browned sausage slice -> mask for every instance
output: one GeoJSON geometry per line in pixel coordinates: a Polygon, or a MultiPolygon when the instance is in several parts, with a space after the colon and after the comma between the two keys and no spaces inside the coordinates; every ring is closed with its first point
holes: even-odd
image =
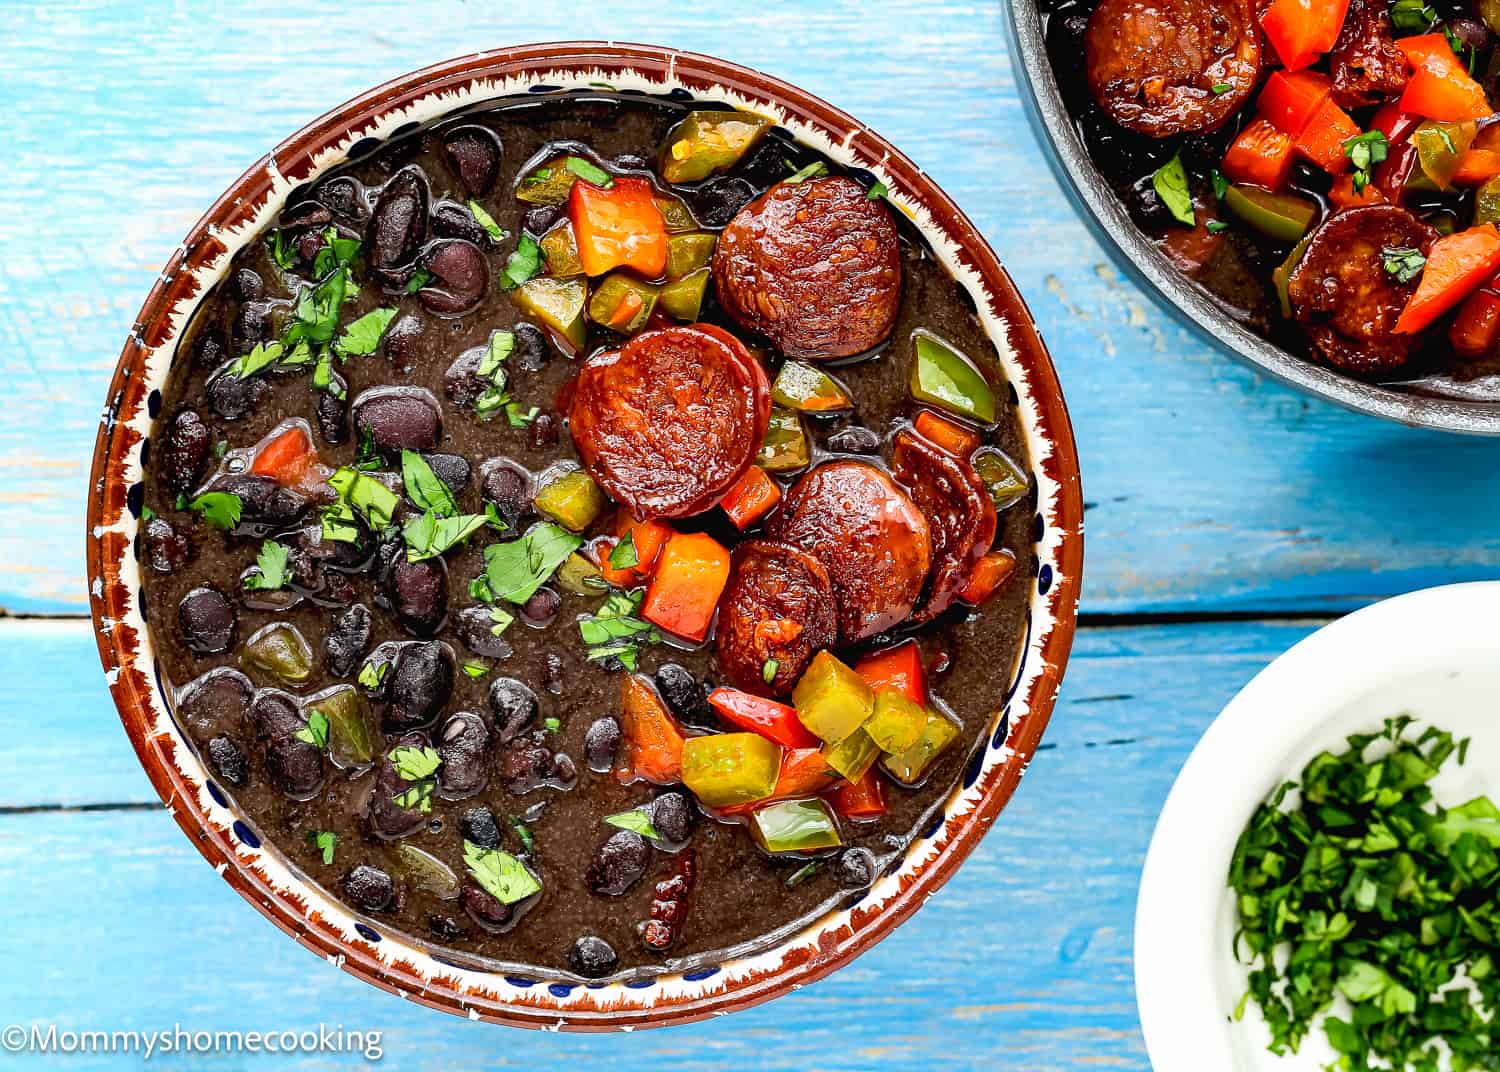
{"type": "Polygon", "coordinates": [[[1218,127],[1243,106],[1254,89],[1261,65],[1260,37],[1251,0],[1101,0],[1090,20],[1084,39],[1088,81],[1094,98],[1109,116],[1128,129],[1156,138],[1190,132],[1206,132],[1218,127]]]}
{"type": "Polygon", "coordinates": [[[1407,82],[1407,62],[1404,54],[1395,46],[1390,19],[1385,1],[1351,0],[1339,37],[1330,56],[1333,98],[1341,106],[1350,110],[1375,105],[1401,94],[1407,82]]]}
{"type": "Polygon", "coordinates": [[[1391,205],[1375,205],[1344,210],[1325,220],[1313,234],[1304,255],[1288,279],[1288,293],[1296,320],[1302,323],[1315,349],[1333,367],[1355,374],[1385,373],[1405,365],[1419,336],[1392,333],[1397,319],[1417,285],[1417,278],[1404,283],[1385,268],[1382,249],[1415,248],[1425,256],[1438,232],[1403,208],[1391,205]]]}
{"type": "Polygon", "coordinates": [[[571,434],[582,462],[603,489],[642,520],[691,516],[712,507],[749,467],[766,433],[770,409],[769,385],[760,364],[737,339],[717,327],[702,324],[667,328],[638,335],[618,350],[596,353],[584,363],[577,378],[569,412],[571,434]]]}
{"type": "Polygon", "coordinates": [[[931,561],[931,540],[928,523],[910,497],[882,471],[861,461],[844,460],[826,463],[810,471],[789,491],[779,513],[772,520],[770,535],[808,551],[824,565],[832,580],[837,603],[841,638],[846,643],[863,639],[899,624],[909,616],[923,588],[931,561]]]}
{"type": "Polygon", "coordinates": [[[743,208],[725,228],[717,244],[712,271],[720,303],[739,325],[764,335],[788,356],[820,361],[865,352],[885,339],[894,327],[900,303],[902,273],[897,230],[889,208],[848,177],[827,177],[798,183],[780,183],[743,208]]]}
{"type": "Polygon", "coordinates": [[[963,588],[980,558],[992,548],[997,528],[997,516],[991,496],[970,462],[940,449],[912,430],[902,430],[895,438],[892,465],[894,476],[909,492],[929,524],[932,546],[932,570],[928,593],[914,617],[918,621],[928,621],[946,611],[963,588]]]}
{"type": "Polygon", "coordinates": [[[790,691],[815,653],[836,643],[839,634],[836,605],[830,574],[818,559],[791,544],[766,540],[751,540],[735,548],[730,577],[720,602],[716,641],[720,669],[733,686],[760,695],[781,695],[790,691]],[[775,660],[773,677],[768,683],[764,676],[768,660],[775,660]]]}

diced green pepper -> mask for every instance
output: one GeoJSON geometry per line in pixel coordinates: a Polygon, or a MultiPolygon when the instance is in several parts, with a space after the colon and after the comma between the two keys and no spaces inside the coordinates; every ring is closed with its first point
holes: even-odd
{"type": "Polygon", "coordinates": [[[647,283],[624,271],[615,271],[604,277],[597,286],[588,304],[588,314],[590,319],[623,334],[631,334],[643,327],[656,306],[661,288],[653,284],[647,283]]]}
{"type": "Polygon", "coordinates": [[[781,747],[755,732],[713,734],[688,738],[682,747],[681,774],[684,785],[709,807],[721,808],[763,799],[774,790],[780,769],[781,747]]]}
{"type": "Polygon", "coordinates": [[[787,360],[782,366],[772,386],[772,399],[780,405],[799,411],[822,413],[844,410],[852,407],[853,401],[848,391],[836,378],[814,366],[797,360],[787,360]]]}
{"type": "Polygon", "coordinates": [[[522,310],[538,319],[577,352],[585,346],[587,329],[584,316],[588,293],[586,282],[582,278],[564,279],[549,277],[534,277],[512,292],[515,302],[522,310]]]}
{"type": "Polygon", "coordinates": [[[1272,272],[1273,285],[1277,293],[1283,316],[1290,319],[1293,314],[1289,293],[1290,276],[1302,259],[1312,239],[1312,233],[1308,233],[1293,249],[1286,259],[1272,272]]]}
{"type": "Polygon", "coordinates": [[[517,186],[516,193],[517,198],[527,203],[543,205],[562,205],[568,201],[572,186],[577,181],[578,175],[566,166],[567,155],[562,155],[550,159],[524,177],[517,186]]]}
{"type": "Polygon", "coordinates": [[[809,438],[799,415],[795,411],[773,406],[766,434],[755,463],[769,472],[777,473],[796,470],[806,467],[810,463],[811,453],[809,438]]]}
{"type": "Polygon", "coordinates": [[[693,322],[698,319],[711,273],[709,267],[702,267],[662,287],[659,296],[659,303],[667,314],[682,322],[693,322]]]}
{"type": "Polygon", "coordinates": [[[608,590],[609,584],[603,579],[600,569],[580,553],[574,552],[559,566],[556,575],[559,584],[567,591],[580,595],[596,595],[608,590]]]}
{"type": "Polygon", "coordinates": [[[666,274],[669,280],[676,280],[710,264],[717,238],[709,233],[694,232],[672,235],[668,240],[668,248],[666,274]]]}
{"type": "Polygon", "coordinates": [[[352,686],[340,686],[323,696],[311,699],[305,705],[308,711],[317,710],[322,712],[329,721],[329,756],[341,767],[361,766],[374,760],[374,750],[367,719],[367,705],[363,696],[352,686]]]}
{"type": "Polygon", "coordinates": [[[686,203],[678,197],[658,195],[654,199],[658,209],[661,213],[667,230],[671,234],[697,230],[698,224],[686,203]]]}
{"type": "Polygon", "coordinates": [[[668,133],[660,154],[659,169],[662,176],[669,184],[695,182],[732,167],[774,124],[770,118],[743,112],[714,110],[691,112],[668,133]]]}
{"type": "Polygon", "coordinates": [[[1028,493],[1030,487],[1028,477],[1010,458],[997,448],[990,446],[983,446],[973,454],[972,463],[977,474],[988,490],[997,510],[1004,511],[1021,499],[1028,493]]]}
{"type": "Polygon", "coordinates": [[[929,332],[918,330],[913,336],[915,353],[910,378],[910,392],[916,400],[931,404],[949,412],[987,424],[993,424],[997,414],[997,405],[994,391],[982,372],[966,357],[929,332]]]}
{"type": "Polygon", "coordinates": [[[262,628],[246,641],[239,660],[246,669],[259,671],[272,677],[282,684],[293,686],[304,684],[310,677],[313,669],[313,654],[307,642],[296,628],[281,621],[262,628]]]}
{"type": "Polygon", "coordinates": [[[959,728],[954,722],[938,712],[929,710],[927,721],[917,742],[910,748],[898,755],[887,755],[881,761],[882,766],[896,779],[906,785],[919,784],[932,762],[953,743],[959,733],[959,728]]]}
{"type": "Polygon", "coordinates": [[[1423,122],[1411,133],[1410,140],[1417,150],[1418,159],[1422,172],[1439,191],[1449,189],[1462,157],[1469,150],[1477,134],[1476,121],[1444,122],[1429,120],[1423,122]]]}
{"type": "Polygon", "coordinates": [[[538,512],[574,533],[581,533],[595,521],[606,505],[606,497],[592,477],[580,468],[555,474],[536,491],[534,504],[538,512]]]}
{"type": "Polygon", "coordinates": [[[881,756],[881,749],[863,727],[836,743],[823,745],[822,752],[825,760],[832,769],[849,781],[859,781],[881,756]]]}
{"type": "Polygon", "coordinates": [[[397,845],[394,852],[401,875],[413,887],[430,893],[442,900],[456,899],[460,893],[460,883],[457,875],[447,864],[431,854],[415,846],[404,842],[397,845]]]}
{"type": "MultiPolygon", "coordinates": [[[[1477,191],[1475,200],[1474,217],[1474,224],[1496,223],[1500,225],[1500,175],[1486,181],[1477,191]]],[[[1500,6],[1500,0],[1496,0],[1496,4],[1500,6]]]]}
{"type": "Polygon", "coordinates": [[[798,718],[809,731],[825,742],[837,743],[858,730],[874,710],[874,696],[869,686],[860,675],[824,649],[816,655],[803,673],[793,690],[793,702],[798,718]]]}
{"type": "Polygon", "coordinates": [[[885,688],[876,691],[874,711],[862,729],[882,751],[894,755],[903,753],[915,745],[924,731],[928,717],[927,710],[896,688],[885,688]]]}
{"type": "Polygon", "coordinates": [[[840,847],[842,841],[836,821],[826,803],[818,798],[774,803],[755,811],[750,818],[751,831],[757,842],[769,853],[808,852],[840,847]]]}
{"type": "Polygon", "coordinates": [[[564,219],[546,233],[539,242],[545,261],[546,275],[562,278],[584,275],[571,223],[564,219]]]}
{"type": "Polygon", "coordinates": [[[1442,236],[1454,235],[1459,229],[1458,219],[1455,213],[1444,209],[1426,217],[1426,221],[1442,236]]]}
{"type": "Polygon", "coordinates": [[[1318,214],[1318,205],[1310,199],[1287,193],[1273,193],[1256,187],[1233,185],[1227,189],[1222,200],[1225,208],[1246,224],[1266,236],[1281,242],[1294,243],[1300,240],[1310,229],[1318,214]]]}

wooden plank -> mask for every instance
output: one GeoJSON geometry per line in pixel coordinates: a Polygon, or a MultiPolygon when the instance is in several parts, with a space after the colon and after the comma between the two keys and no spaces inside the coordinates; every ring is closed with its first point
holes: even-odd
{"type": "MultiPolygon", "coordinates": [[[[1131,931],[1137,878],[1154,819],[1180,763],[1212,716],[1255,671],[1309,630],[1306,624],[1262,623],[1091,629],[1081,633],[1060,706],[1038,757],[1003,818],[959,874],[921,913],[875,950],[829,980],[758,1010],[706,1024],[618,1041],[509,1033],[502,1039],[516,1068],[540,1062],[605,1056],[620,1069],[651,1068],[666,1060],[742,1061],[749,1051],[765,1069],[969,1068],[1004,1053],[1003,1067],[1045,1072],[1101,1067],[1146,1070],[1131,993],[1131,931]]],[[[163,811],[0,814],[0,919],[0,960],[30,966],[0,978],[0,1004],[15,1022],[53,1019],[74,1027],[170,1027],[174,1021],[222,1028],[305,1027],[321,1023],[386,1030],[389,1056],[404,1063],[471,1065],[494,1048],[500,1036],[397,1003],[294,948],[212,873],[163,811]]],[[[79,702],[53,706],[45,732],[36,724],[37,691],[0,691],[0,736],[21,743],[5,802],[91,799],[60,788],[69,741],[87,749],[71,769],[100,768],[88,790],[115,801],[150,799],[101,688],[84,687],[79,702]]],[[[87,682],[97,672],[86,626],[0,625],[0,675],[31,665],[53,680],[87,682]]],[[[311,1057],[288,1062],[297,1069],[319,1064],[311,1057]]]]}
{"type": "Polygon", "coordinates": [[[86,608],[80,551],[87,465],[109,371],[152,279],[195,217],[251,160],[320,111],[376,82],[450,55],[564,34],[667,42],[731,57],[799,83],[867,120],[929,169],[987,233],[1029,299],[1066,382],[1084,458],[1089,513],[1089,610],[1337,609],[1425,584],[1491,575],[1500,546],[1500,499],[1492,445],[1405,431],[1312,402],[1244,371],[1168,318],[1110,266],[1055,185],[1021,110],[1005,50],[998,4],[865,0],[746,7],[730,0],[684,5],[658,0],[585,4],[560,24],[551,6],[373,0],[348,9],[275,0],[190,19],[168,0],[64,0],[0,9],[7,49],[0,98],[7,122],[8,175],[0,191],[0,366],[9,398],[0,443],[0,610],[74,614],[86,608]]]}

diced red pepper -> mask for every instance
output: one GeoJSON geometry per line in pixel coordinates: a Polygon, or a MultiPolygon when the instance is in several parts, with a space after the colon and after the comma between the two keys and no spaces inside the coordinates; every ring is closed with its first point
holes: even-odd
{"type": "Polygon", "coordinates": [[[1338,174],[1350,168],[1350,160],[1344,150],[1344,143],[1362,133],[1358,125],[1331,98],[1324,101],[1313,118],[1294,142],[1297,153],[1331,174],[1338,174]]]}
{"type": "Polygon", "coordinates": [[[975,566],[964,588],[960,591],[959,598],[965,602],[975,606],[983,604],[1009,579],[1016,567],[1016,559],[1010,551],[1002,549],[986,553],[975,566]]]}
{"type": "Polygon", "coordinates": [[[676,533],[671,535],[661,552],[640,611],[642,617],[670,633],[694,641],[701,641],[706,638],[721,594],[727,582],[730,568],[730,554],[721,544],[705,533],[676,533]]]}
{"type": "Polygon", "coordinates": [[[1387,199],[1383,192],[1373,182],[1367,183],[1362,191],[1355,193],[1353,185],[1353,176],[1347,173],[1336,177],[1328,194],[1331,205],[1337,210],[1360,206],[1384,203],[1387,199]]]}
{"type": "Polygon", "coordinates": [[[829,766],[821,748],[784,750],[776,784],[771,794],[763,799],[722,809],[722,814],[729,815],[745,814],[771,802],[815,797],[825,791],[839,779],[839,775],[829,766]]]}
{"type": "Polygon", "coordinates": [[[628,674],[623,678],[621,704],[622,741],[619,761],[615,773],[618,780],[624,783],[640,780],[669,785],[680,780],[684,735],[661,699],[644,678],[636,674],[628,674]]]}
{"type": "Polygon", "coordinates": [[[1403,111],[1398,101],[1390,101],[1380,107],[1375,113],[1369,129],[1382,131],[1390,143],[1405,142],[1410,135],[1424,120],[1423,116],[1403,111]]]}
{"type": "Polygon", "coordinates": [[[1464,302],[1449,329],[1448,337],[1453,350],[1461,357],[1468,359],[1484,358],[1494,354],[1500,346],[1500,294],[1486,288],[1474,293],[1464,302]]]}
{"type": "Polygon", "coordinates": [[[607,189],[581,179],[574,182],[569,197],[569,216],[573,226],[580,262],[588,276],[598,276],[618,267],[628,267],[649,280],[661,276],[665,270],[667,254],[667,231],[651,184],[642,178],[618,177],[607,189]]]}
{"type": "Polygon", "coordinates": [[[1257,119],[1243,129],[1226,152],[1221,165],[1222,172],[1231,182],[1255,185],[1274,191],[1284,186],[1294,159],[1294,143],[1292,137],[1281,131],[1265,119],[1257,119]]]}
{"type": "Polygon", "coordinates": [[[1309,66],[1322,54],[1331,50],[1338,38],[1350,0],[1274,0],[1261,18],[1262,28],[1285,68],[1295,70],[1309,66]]]}
{"type": "Polygon", "coordinates": [[[821,742],[805,728],[798,719],[794,707],[729,687],[718,687],[709,694],[708,702],[723,720],[737,728],[758,733],[788,749],[818,748],[821,742]]]}
{"type": "Polygon", "coordinates": [[[1500,151],[1486,148],[1472,148],[1460,158],[1457,169],[1452,176],[1452,183],[1461,186],[1476,186],[1481,185],[1500,174],[1500,151]]]}
{"type": "Polygon", "coordinates": [[[1418,333],[1460,302],[1471,292],[1493,276],[1500,267],[1500,233],[1493,224],[1483,224],[1455,234],[1440,237],[1431,247],[1417,288],[1398,318],[1393,330],[1398,333],[1418,333]]]}
{"type": "Polygon", "coordinates": [[[720,504],[725,513],[738,529],[745,530],[766,515],[781,500],[780,486],[759,466],[752,466],[731,488],[720,504]]]}
{"type": "Polygon", "coordinates": [[[977,431],[928,409],[923,409],[918,414],[914,423],[917,432],[933,444],[958,457],[967,458],[980,446],[981,440],[977,431]]]}
{"type": "Polygon", "coordinates": [[[928,701],[925,672],[919,648],[915,641],[907,641],[902,644],[867,655],[856,664],[854,669],[874,691],[886,688],[896,689],[913,702],[924,707],[928,701]]]}
{"type": "Polygon", "coordinates": [[[605,325],[617,331],[625,332],[644,308],[644,300],[639,292],[633,289],[626,289],[620,299],[605,325]]]}
{"type": "Polygon", "coordinates": [[[887,812],[883,783],[878,776],[875,769],[871,768],[857,782],[845,782],[834,789],[828,796],[835,811],[843,818],[859,821],[868,821],[882,818],[887,812]]]}
{"type": "Polygon", "coordinates": [[[1330,96],[1331,82],[1327,75],[1311,70],[1277,70],[1269,78],[1257,101],[1257,110],[1260,115],[1282,132],[1294,138],[1298,137],[1313,119],[1330,96]]]}
{"type": "Polygon", "coordinates": [[[1400,100],[1400,110],[1439,121],[1455,121],[1484,118],[1493,113],[1482,88],[1454,52],[1445,34],[1440,32],[1398,39],[1395,43],[1405,54],[1412,68],[1412,73],[1400,100]]]}
{"type": "Polygon", "coordinates": [[[294,486],[300,483],[317,457],[316,451],[306,430],[299,424],[294,424],[261,447],[255,456],[250,470],[253,474],[270,477],[283,486],[294,486]]]}
{"type": "Polygon", "coordinates": [[[653,573],[660,551],[674,531],[660,520],[640,521],[623,508],[615,515],[615,539],[603,538],[598,543],[596,552],[602,577],[611,585],[628,589],[645,583],[653,573]],[[636,566],[615,568],[609,564],[609,557],[617,545],[627,534],[631,537],[638,561],[636,566]]]}

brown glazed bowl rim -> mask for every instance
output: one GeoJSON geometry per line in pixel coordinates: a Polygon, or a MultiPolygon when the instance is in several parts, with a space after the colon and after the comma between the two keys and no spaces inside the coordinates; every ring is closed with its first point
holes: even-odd
{"type": "Polygon", "coordinates": [[[655,46],[594,42],[523,45],[461,57],[397,78],[329,112],[286,140],[239,178],[188,234],[148,296],[112,380],[93,459],[87,526],[87,558],[92,612],[106,677],[127,734],[156,790],[200,852],[246,900],[301,944],[369,983],[422,1004],[467,1017],[542,1029],[623,1030],[691,1021],[739,1009],[816,980],[870,947],[915,910],[949,877],[999,814],[1036,749],[1056,697],[1074,632],[1082,565],[1082,502],[1072,430],[1054,369],[1022,301],[990,248],[956,206],[905,156],[844,112],[778,79],[715,58],[655,46]],[[646,92],[724,101],[774,116],[800,140],[887,183],[893,206],[909,215],[972,298],[1014,390],[1037,489],[1037,575],[1015,581],[1031,585],[1025,639],[1002,709],[930,828],[913,841],[899,867],[859,898],[787,933],[769,948],[743,954],[731,950],[718,965],[668,971],[643,979],[587,985],[565,976],[520,977],[449,963],[351,910],[305,879],[269,844],[263,846],[185,744],[162,693],[145,624],[134,546],[141,503],[142,454],[178,340],[200,299],[223,274],[233,253],[266,225],[291,192],[374,139],[495,98],[591,88],[601,92],[646,92]]]}
{"type": "Polygon", "coordinates": [[[1160,304],[1232,357],[1286,385],[1354,411],[1408,425],[1473,435],[1500,435],[1500,403],[1418,395],[1347,376],[1277,346],[1234,319],[1208,291],[1179,272],[1136,225],[1112,187],[1093,162],[1069,114],[1048,57],[1038,0],[1005,0],[1013,69],[1031,124],[1058,181],[1101,246],[1107,250],[1117,265],[1160,304]]]}

